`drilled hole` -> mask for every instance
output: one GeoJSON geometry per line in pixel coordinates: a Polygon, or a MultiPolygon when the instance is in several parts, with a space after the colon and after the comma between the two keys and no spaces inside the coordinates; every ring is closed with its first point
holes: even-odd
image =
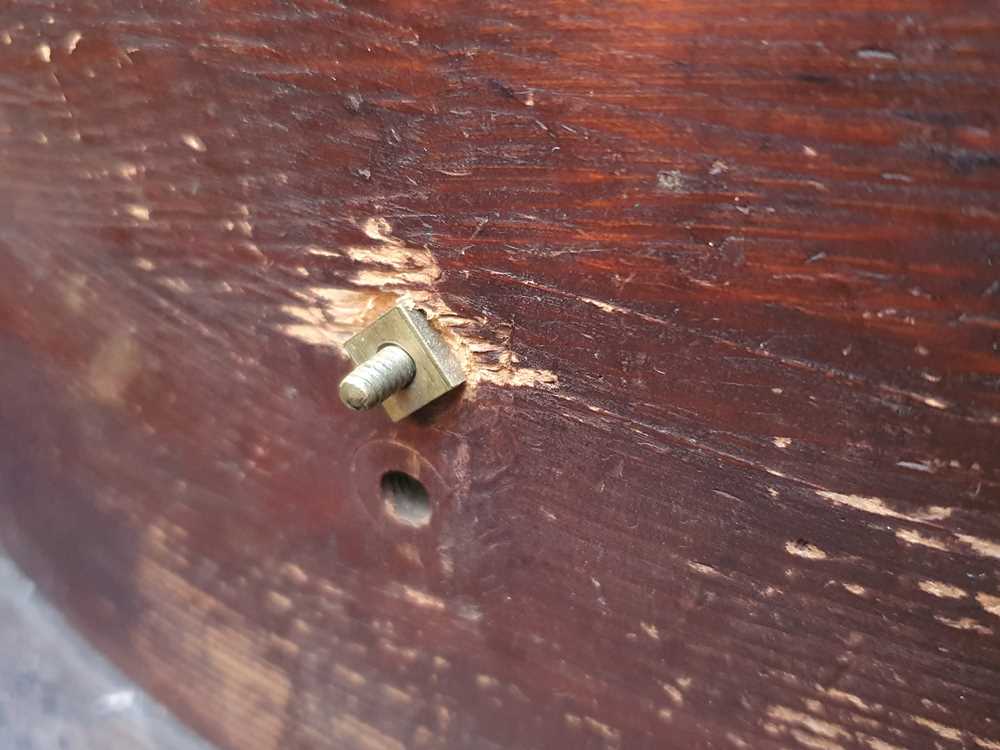
{"type": "Polygon", "coordinates": [[[396,521],[414,527],[422,527],[429,523],[431,515],[431,508],[428,494],[423,484],[415,478],[404,472],[398,471],[390,471],[383,474],[380,484],[382,496],[387,514],[396,521]]]}

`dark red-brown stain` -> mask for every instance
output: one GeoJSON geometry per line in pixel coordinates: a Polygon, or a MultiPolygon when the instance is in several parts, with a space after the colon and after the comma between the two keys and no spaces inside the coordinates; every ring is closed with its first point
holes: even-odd
{"type": "Polygon", "coordinates": [[[0,10],[0,536],[6,549],[107,655],[205,736],[227,750],[371,748],[1000,748],[1000,4],[992,0],[441,2],[23,0],[0,10]],[[470,386],[396,425],[380,411],[355,415],[339,404],[335,386],[350,366],[333,339],[400,296],[422,301],[469,354],[470,386]],[[434,511],[426,527],[400,525],[384,512],[379,482],[386,471],[404,471],[424,484],[434,511]]]}

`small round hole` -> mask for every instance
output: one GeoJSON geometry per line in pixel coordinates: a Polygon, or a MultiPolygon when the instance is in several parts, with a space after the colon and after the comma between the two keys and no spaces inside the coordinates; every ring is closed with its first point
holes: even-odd
{"type": "Polygon", "coordinates": [[[415,478],[404,472],[398,471],[389,471],[382,475],[380,483],[381,493],[387,514],[397,522],[414,527],[422,527],[429,523],[431,515],[431,508],[428,494],[423,484],[415,478]]]}

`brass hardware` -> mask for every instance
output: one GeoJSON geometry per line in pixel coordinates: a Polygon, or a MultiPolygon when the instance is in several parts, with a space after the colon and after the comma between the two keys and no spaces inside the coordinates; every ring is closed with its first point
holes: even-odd
{"type": "Polygon", "coordinates": [[[398,421],[464,382],[465,376],[456,359],[420,311],[397,306],[390,309],[365,329],[348,340],[344,346],[357,367],[340,383],[340,396],[346,405],[355,410],[368,409],[382,403],[391,420],[398,421]]]}

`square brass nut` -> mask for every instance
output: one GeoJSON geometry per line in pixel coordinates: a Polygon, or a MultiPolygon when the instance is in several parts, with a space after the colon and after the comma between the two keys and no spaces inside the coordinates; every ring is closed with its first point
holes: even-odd
{"type": "Polygon", "coordinates": [[[459,363],[440,336],[430,325],[422,311],[396,306],[387,311],[367,327],[349,339],[343,346],[357,366],[370,359],[385,345],[394,344],[402,348],[413,360],[416,370],[415,376],[409,385],[388,398],[382,404],[392,421],[399,421],[425,405],[465,382],[465,375],[459,363]]]}

